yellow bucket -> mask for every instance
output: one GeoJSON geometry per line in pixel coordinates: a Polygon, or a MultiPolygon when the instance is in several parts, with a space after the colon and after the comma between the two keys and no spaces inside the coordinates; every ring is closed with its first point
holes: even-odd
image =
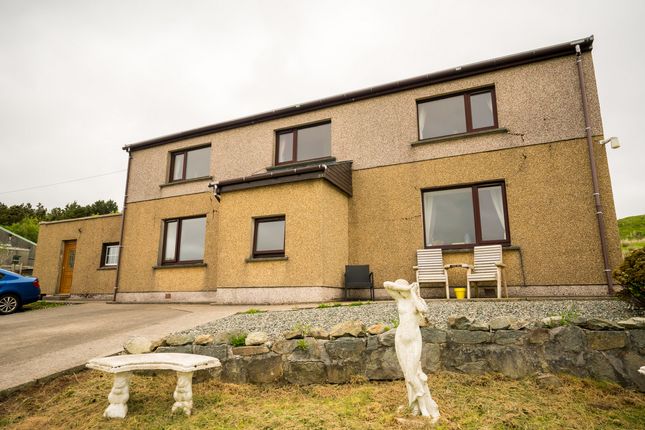
{"type": "Polygon", "coordinates": [[[454,288],[456,299],[461,300],[465,298],[466,294],[466,288],[454,288]]]}

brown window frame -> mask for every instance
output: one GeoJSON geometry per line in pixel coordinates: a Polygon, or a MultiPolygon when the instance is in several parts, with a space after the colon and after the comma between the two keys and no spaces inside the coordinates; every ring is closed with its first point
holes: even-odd
{"type": "Polygon", "coordinates": [[[286,227],[286,215],[278,215],[280,216],[260,217],[254,218],[253,245],[252,254],[253,258],[285,257],[286,227]],[[259,224],[269,222],[274,222],[276,221],[282,221],[284,224],[284,231],[282,249],[259,251],[257,251],[257,238],[258,228],[259,224]]]}
{"type": "MultiPolygon", "coordinates": [[[[203,145],[192,147],[170,152],[170,168],[168,176],[168,183],[186,181],[186,176],[188,153],[190,152],[207,148],[211,147],[210,143],[205,145],[203,145]],[[175,166],[176,157],[183,154],[184,155],[183,159],[182,172],[182,177],[179,179],[173,179],[173,175],[175,166]]],[[[206,175],[200,177],[209,177],[208,172],[206,175]]],[[[197,178],[190,178],[191,180],[197,178]]]]}
{"type": "Polygon", "coordinates": [[[275,166],[284,165],[329,158],[331,155],[331,133],[330,136],[330,154],[326,156],[302,160],[297,160],[298,134],[299,130],[316,127],[328,124],[331,124],[331,120],[325,120],[319,122],[298,126],[286,129],[276,130],[275,135],[275,149],[274,164],[275,166]],[[292,158],[288,161],[279,162],[279,141],[280,135],[293,134],[293,141],[292,158]]]}
{"type": "Polygon", "coordinates": [[[504,180],[497,180],[489,182],[464,184],[444,187],[437,187],[421,189],[422,218],[423,224],[423,234],[424,248],[429,249],[435,248],[448,249],[455,249],[472,248],[476,246],[499,244],[503,246],[511,246],[511,238],[508,213],[508,209],[506,191],[506,186],[504,180]],[[431,246],[427,246],[424,193],[430,192],[459,189],[466,189],[471,187],[475,232],[475,242],[468,244],[437,245],[431,246]],[[481,224],[478,189],[494,186],[501,186],[504,216],[506,239],[502,240],[491,240],[485,241],[481,239],[482,235],[481,224]]]}
{"type": "MultiPolygon", "coordinates": [[[[119,264],[118,263],[114,265],[109,265],[105,264],[105,259],[107,255],[107,248],[111,246],[118,246],[120,242],[110,242],[106,243],[103,243],[102,245],[101,258],[99,267],[105,268],[106,267],[110,268],[111,267],[115,267],[119,264]]],[[[120,254],[120,250],[119,248],[119,252],[120,254]]]]}
{"type": "Polygon", "coordinates": [[[417,108],[417,126],[418,140],[440,139],[445,137],[496,129],[499,127],[497,112],[497,107],[495,87],[493,86],[488,86],[455,93],[446,94],[434,97],[420,99],[416,100],[417,108]],[[438,136],[422,138],[421,133],[421,128],[419,110],[419,106],[426,103],[448,98],[456,97],[459,96],[464,96],[464,105],[466,124],[466,132],[454,133],[438,136]],[[493,116],[493,125],[488,127],[474,128],[472,126],[472,115],[470,99],[471,96],[486,93],[491,92],[493,116]]]}
{"type": "MultiPolygon", "coordinates": [[[[162,220],[164,223],[163,229],[161,263],[163,265],[184,264],[203,263],[203,259],[191,260],[179,260],[182,228],[182,222],[185,220],[200,218],[206,219],[206,214],[193,216],[172,218],[162,220]],[[177,222],[177,230],[175,240],[175,250],[173,259],[165,259],[166,253],[168,223],[177,222]]],[[[204,236],[204,241],[205,239],[206,231],[205,229],[204,236]]],[[[204,249],[205,251],[205,244],[204,249]]]]}

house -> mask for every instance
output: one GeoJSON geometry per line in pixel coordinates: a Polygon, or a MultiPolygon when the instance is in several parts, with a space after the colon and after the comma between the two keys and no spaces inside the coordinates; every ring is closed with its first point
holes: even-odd
{"type": "Polygon", "coordinates": [[[112,214],[39,223],[38,251],[34,274],[40,280],[42,292],[48,295],[86,297],[104,300],[112,299],[112,293],[116,280],[116,272],[122,215],[112,214]]]}
{"type": "MultiPolygon", "coordinates": [[[[592,37],[446,70],[124,146],[129,156],[125,206],[122,216],[47,225],[42,229],[37,266],[44,292],[55,294],[61,289],[60,263],[77,227],[95,238],[86,247],[78,239],[78,259],[87,252],[91,270],[77,293],[113,296],[117,301],[170,301],[232,303],[323,302],[341,297],[345,264],[370,264],[378,288],[386,280],[413,279],[417,248],[440,247],[447,263],[472,263],[473,245],[502,244],[510,296],[578,296],[605,295],[611,287],[609,271],[622,260],[605,147],[596,143],[604,137],[592,59],[592,37]],[[106,256],[119,260],[113,271],[114,283],[92,281],[101,277],[106,256]]],[[[465,274],[455,269],[449,274],[451,285],[465,285],[465,274]]],[[[441,297],[442,289],[423,289],[424,296],[441,297]]],[[[377,298],[387,297],[379,288],[377,298]]]]}
{"type": "Polygon", "coordinates": [[[0,226],[0,268],[11,270],[21,274],[30,275],[33,268],[36,251],[36,243],[0,226]]]}

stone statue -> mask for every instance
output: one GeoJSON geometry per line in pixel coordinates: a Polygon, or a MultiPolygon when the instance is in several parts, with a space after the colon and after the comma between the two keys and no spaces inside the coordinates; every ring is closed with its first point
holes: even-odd
{"type": "Polygon", "coordinates": [[[409,405],[412,410],[413,415],[419,415],[431,417],[433,423],[439,420],[440,414],[437,404],[432,398],[427,383],[427,376],[423,371],[421,365],[422,340],[419,325],[425,318],[423,314],[427,312],[428,308],[424,300],[420,297],[418,283],[409,284],[406,280],[400,279],[394,282],[384,282],[384,287],[396,302],[399,315],[399,324],[395,336],[395,347],[397,357],[404,375],[408,395],[409,405]]]}

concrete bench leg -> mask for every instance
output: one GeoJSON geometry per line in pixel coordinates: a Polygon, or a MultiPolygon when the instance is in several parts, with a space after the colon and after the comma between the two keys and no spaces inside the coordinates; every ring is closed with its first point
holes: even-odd
{"type": "Polygon", "coordinates": [[[177,383],[174,395],[175,402],[172,408],[173,414],[177,409],[182,410],[186,415],[190,415],[193,407],[192,394],[192,382],[193,372],[181,372],[177,371],[177,383]]]}
{"type": "Polygon", "coordinates": [[[131,374],[131,372],[114,373],[114,382],[111,391],[108,396],[109,405],[104,412],[103,416],[107,418],[118,418],[122,419],[126,416],[128,408],[126,403],[129,399],[129,385],[131,374]]]}

